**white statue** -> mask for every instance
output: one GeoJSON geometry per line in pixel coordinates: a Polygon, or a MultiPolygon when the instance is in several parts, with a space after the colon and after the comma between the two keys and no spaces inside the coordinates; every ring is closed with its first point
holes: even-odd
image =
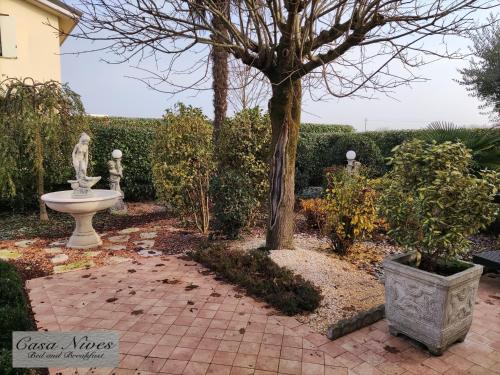
{"type": "Polygon", "coordinates": [[[112,153],[112,160],[109,160],[107,164],[110,175],[109,180],[110,186],[110,190],[118,191],[121,195],[120,199],[110,208],[110,213],[117,213],[122,214],[127,212],[127,208],[123,200],[124,198],[124,194],[120,186],[120,181],[123,176],[123,168],[121,163],[122,155],[121,150],[115,149],[112,153]]]}
{"type": "Polygon", "coordinates": [[[67,181],[70,183],[73,190],[73,197],[78,198],[86,198],[92,196],[91,187],[99,181],[101,177],[87,177],[87,171],[89,155],[89,151],[88,146],[91,138],[85,133],[80,134],[79,142],[75,146],[72,153],[72,161],[76,176],[76,179],[67,181]]]}
{"type": "Polygon", "coordinates": [[[73,150],[72,155],[73,164],[75,171],[77,181],[83,179],[87,176],[88,156],[88,146],[90,138],[85,132],[80,135],[79,142],[75,146],[73,150]]]}

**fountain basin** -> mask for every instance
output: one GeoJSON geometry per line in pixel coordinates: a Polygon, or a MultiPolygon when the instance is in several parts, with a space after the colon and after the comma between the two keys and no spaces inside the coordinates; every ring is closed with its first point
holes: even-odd
{"type": "Polygon", "coordinates": [[[41,198],[48,207],[56,211],[69,214],[74,217],[76,225],[72,235],[69,240],[66,246],[72,248],[88,249],[102,245],[102,241],[92,226],[92,219],[96,212],[107,209],[114,205],[121,196],[120,192],[108,190],[97,189],[92,191],[92,196],[84,198],[80,197],[76,198],[72,198],[73,190],[68,190],[48,193],[41,196],[41,198]]]}

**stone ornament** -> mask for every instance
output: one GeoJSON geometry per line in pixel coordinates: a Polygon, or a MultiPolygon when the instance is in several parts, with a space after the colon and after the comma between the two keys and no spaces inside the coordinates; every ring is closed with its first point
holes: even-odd
{"type": "Polygon", "coordinates": [[[120,192],[101,189],[91,190],[91,187],[97,183],[101,177],[87,177],[87,171],[89,156],[89,147],[90,138],[86,133],[82,133],[77,144],[74,147],[72,154],[72,162],[75,172],[76,180],[67,180],[71,185],[72,190],[68,190],[53,192],[42,195],[42,199],[48,207],[56,211],[70,214],[75,220],[75,228],[66,246],[70,248],[86,249],[96,247],[102,245],[102,240],[95,231],[92,225],[92,219],[97,211],[105,210],[113,206],[121,196],[120,192]]]}
{"type": "Polygon", "coordinates": [[[120,186],[120,181],[123,176],[123,167],[121,161],[123,155],[121,150],[116,149],[111,152],[112,159],[107,162],[109,174],[110,174],[109,178],[110,190],[119,192],[121,196],[113,206],[109,209],[111,213],[116,214],[123,214],[127,212],[127,208],[123,200],[124,198],[124,194],[120,186]]]}
{"type": "Polygon", "coordinates": [[[480,277],[482,273],[482,266],[470,264],[470,267],[461,272],[446,277],[418,269],[405,264],[415,259],[415,252],[388,257],[384,262],[386,303],[385,311],[390,333],[394,335],[404,334],[426,345],[430,352],[435,355],[441,355],[446,348],[455,342],[464,340],[472,323],[473,308],[480,277]]]}
{"type": "Polygon", "coordinates": [[[347,165],[346,168],[348,173],[351,174],[356,174],[358,173],[361,166],[360,162],[355,160],[356,156],[356,155],[355,151],[351,150],[350,150],[346,152],[347,165]]]}
{"type": "Polygon", "coordinates": [[[87,171],[89,154],[88,147],[91,138],[84,132],[80,135],[79,142],[74,147],[72,154],[72,161],[75,172],[76,180],[68,180],[73,190],[72,198],[87,198],[92,196],[91,187],[97,183],[102,177],[87,177],[87,171]]]}

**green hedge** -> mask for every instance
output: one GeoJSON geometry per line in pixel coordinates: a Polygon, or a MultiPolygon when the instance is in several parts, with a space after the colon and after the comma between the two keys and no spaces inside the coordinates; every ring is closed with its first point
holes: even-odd
{"type": "Polygon", "coordinates": [[[89,119],[92,136],[91,146],[92,174],[98,176],[103,176],[99,186],[106,189],[109,175],[107,164],[111,157],[111,152],[115,149],[120,149],[123,153],[124,177],[121,184],[126,200],[147,200],[156,198],[152,180],[151,157],[152,144],[155,137],[155,129],[162,125],[162,120],[158,119],[104,118],[91,117],[89,119]]]}
{"type": "Polygon", "coordinates": [[[329,124],[307,123],[302,123],[300,129],[300,133],[351,133],[355,132],[355,128],[350,125],[336,124],[329,124]]]}
{"type": "MultiPolygon", "coordinates": [[[[358,160],[370,167],[373,174],[377,175],[385,171],[384,159],[390,156],[393,148],[406,140],[416,137],[427,130],[403,130],[373,131],[355,134],[353,126],[348,125],[303,123],[301,127],[297,158],[296,179],[297,192],[308,186],[317,186],[323,184],[323,168],[338,164],[345,164],[345,153],[348,148],[354,149],[359,156],[358,160]]],[[[155,129],[160,126],[165,126],[164,120],[147,118],[101,117],[89,117],[87,121],[92,133],[91,152],[91,174],[103,176],[98,187],[107,188],[109,174],[106,164],[112,150],[119,147],[123,152],[124,176],[122,186],[127,200],[147,200],[156,198],[152,182],[151,165],[151,150],[155,135],[155,129]]],[[[65,180],[55,181],[46,187],[46,192],[70,188],[65,180]]],[[[0,211],[17,206],[12,202],[0,202],[0,211]]],[[[67,155],[68,161],[67,166],[69,175],[73,173],[70,161],[70,155],[67,155]]],[[[470,132],[483,132],[485,129],[471,129],[470,132]]]]}
{"type": "Polygon", "coordinates": [[[379,176],[383,174],[386,169],[383,156],[375,142],[363,133],[353,133],[339,134],[331,133],[325,134],[317,133],[307,134],[300,134],[298,146],[296,168],[296,191],[300,191],[309,186],[319,186],[324,184],[324,169],[336,165],[345,165],[346,161],[345,155],[348,150],[354,150],[357,155],[356,159],[364,165],[368,167],[369,171],[372,176],[379,176]]]}
{"type": "Polygon", "coordinates": [[[33,373],[26,369],[12,369],[12,355],[11,351],[12,343],[12,331],[28,331],[34,329],[29,313],[26,299],[23,290],[22,281],[13,265],[0,260],[0,373],[12,375],[33,373]]]}
{"type": "MultiPolygon", "coordinates": [[[[89,122],[92,133],[91,151],[92,163],[92,173],[103,177],[100,183],[100,187],[106,187],[108,175],[106,163],[110,156],[111,151],[116,148],[120,149],[123,153],[124,177],[121,184],[127,200],[146,200],[155,198],[155,191],[152,183],[151,164],[151,150],[156,128],[164,123],[162,119],[107,117],[89,117],[89,122]]],[[[303,123],[301,127],[301,134],[314,136],[318,135],[354,133],[354,128],[350,125],[303,123]]]]}

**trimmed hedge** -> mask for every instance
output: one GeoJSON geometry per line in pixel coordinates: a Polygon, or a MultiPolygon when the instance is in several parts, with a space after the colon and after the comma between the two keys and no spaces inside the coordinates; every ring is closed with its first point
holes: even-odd
{"type": "Polygon", "coordinates": [[[305,280],[288,269],[280,266],[273,262],[265,251],[259,249],[246,252],[227,248],[223,245],[215,245],[205,248],[199,248],[188,255],[230,282],[235,283],[246,289],[249,294],[263,299],[277,309],[288,315],[293,315],[305,311],[313,311],[318,307],[322,298],[320,290],[309,281],[305,280]]]}
{"type": "Polygon", "coordinates": [[[303,189],[309,186],[317,186],[324,185],[324,169],[336,165],[345,165],[346,161],[345,155],[347,151],[351,149],[355,151],[357,155],[356,159],[368,168],[368,173],[372,176],[380,176],[385,172],[386,168],[383,157],[379,148],[374,141],[362,133],[353,133],[339,134],[333,133],[323,134],[314,133],[310,134],[300,134],[298,146],[296,168],[296,191],[299,192],[303,189]]]}
{"type": "Polygon", "coordinates": [[[303,133],[351,133],[355,132],[355,128],[350,125],[336,124],[329,124],[307,123],[302,123],[300,127],[300,132],[303,133]]]}
{"type": "Polygon", "coordinates": [[[109,174],[106,162],[111,159],[111,152],[115,149],[120,149],[123,153],[124,177],[121,184],[126,200],[147,200],[155,198],[155,192],[152,181],[151,155],[156,129],[165,123],[160,119],[103,118],[89,117],[89,122],[92,135],[90,155],[92,159],[91,166],[93,175],[103,176],[99,184],[101,188],[108,188],[108,180],[109,174]]]}
{"type": "Polygon", "coordinates": [[[12,369],[12,355],[11,351],[12,341],[12,331],[28,331],[34,329],[28,310],[26,298],[24,294],[22,281],[14,266],[6,262],[0,261],[0,371],[1,374],[20,374],[33,373],[27,369],[12,369]]]}

